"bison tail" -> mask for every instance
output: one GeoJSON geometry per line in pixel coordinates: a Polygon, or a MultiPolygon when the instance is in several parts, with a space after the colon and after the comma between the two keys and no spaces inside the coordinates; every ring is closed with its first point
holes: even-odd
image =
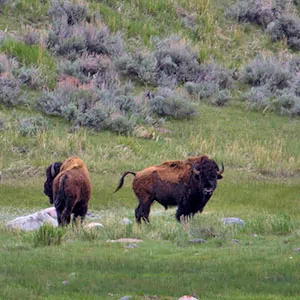
{"type": "Polygon", "coordinates": [[[129,174],[131,174],[135,176],[137,174],[135,173],[130,171],[126,171],[122,176],[121,178],[118,186],[114,192],[115,194],[123,185],[125,176],[129,174]]]}
{"type": "Polygon", "coordinates": [[[55,206],[56,208],[63,207],[65,204],[65,185],[67,177],[67,176],[63,175],[59,180],[59,187],[54,200],[55,202],[55,206]]]}

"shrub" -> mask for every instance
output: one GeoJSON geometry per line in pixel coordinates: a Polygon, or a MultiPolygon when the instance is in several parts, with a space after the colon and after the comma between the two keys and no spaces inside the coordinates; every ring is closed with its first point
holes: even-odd
{"type": "Polygon", "coordinates": [[[84,126],[98,131],[103,129],[107,129],[109,125],[109,123],[108,114],[104,112],[101,108],[97,107],[94,107],[83,113],[80,113],[76,121],[76,122],[82,126],[84,126]]]}
{"type": "Polygon", "coordinates": [[[215,99],[213,99],[212,103],[218,106],[223,106],[232,98],[231,93],[230,91],[226,89],[227,90],[221,90],[216,94],[215,99]]]}
{"type": "Polygon", "coordinates": [[[248,107],[248,108],[256,110],[263,110],[268,107],[269,107],[271,102],[274,97],[272,92],[271,92],[267,86],[262,86],[260,87],[253,87],[247,92],[243,95],[243,99],[247,101],[248,107]]]}
{"type": "Polygon", "coordinates": [[[21,135],[25,136],[30,135],[36,135],[37,131],[38,132],[44,131],[48,129],[49,125],[47,120],[41,116],[37,116],[39,117],[33,117],[20,119],[18,122],[18,131],[19,131],[21,135]]]}
{"type": "Polygon", "coordinates": [[[284,38],[286,38],[287,42],[287,45],[292,49],[296,50],[300,50],[300,18],[292,15],[286,14],[282,15],[278,19],[273,22],[269,24],[266,30],[267,33],[270,34],[272,40],[275,41],[280,40],[284,38]]]}
{"type": "Polygon", "coordinates": [[[133,120],[129,120],[124,116],[117,116],[117,117],[110,121],[109,128],[112,132],[115,132],[120,134],[124,134],[133,132],[135,126],[135,122],[133,120]]]}
{"type": "Polygon", "coordinates": [[[152,85],[156,85],[156,66],[157,62],[155,57],[152,55],[147,53],[147,54],[140,52],[135,53],[131,53],[130,55],[125,55],[116,60],[115,65],[118,70],[124,73],[125,76],[135,80],[138,80],[144,83],[147,83],[152,85]]]}
{"type": "Polygon", "coordinates": [[[85,75],[82,69],[81,62],[81,60],[69,61],[70,60],[62,59],[57,65],[57,71],[59,74],[63,74],[77,78],[81,82],[88,82],[89,78],[85,75]]]}
{"type": "Polygon", "coordinates": [[[41,72],[38,68],[34,67],[30,67],[28,68],[24,66],[17,70],[16,71],[16,76],[19,81],[23,84],[24,84],[31,88],[36,89],[41,89],[44,85],[44,81],[43,76],[41,72]]]}
{"type": "Polygon", "coordinates": [[[40,33],[36,30],[33,28],[29,26],[27,26],[23,35],[23,39],[25,44],[28,45],[34,45],[39,44],[40,40],[40,33]]]}
{"type": "Polygon", "coordinates": [[[269,57],[267,58],[257,57],[249,63],[242,71],[241,77],[241,81],[252,86],[259,86],[268,85],[271,91],[275,91],[277,89],[282,89],[290,86],[292,76],[288,67],[284,64],[276,57],[269,57]]]}
{"type": "Polygon", "coordinates": [[[92,95],[90,95],[85,91],[81,91],[77,89],[69,90],[65,88],[61,88],[53,92],[44,92],[41,96],[36,99],[36,105],[37,109],[42,111],[47,114],[54,115],[59,115],[65,118],[70,121],[76,119],[79,113],[79,109],[85,109],[85,106],[90,104],[92,95]]]}
{"type": "Polygon", "coordinates": [[[20,90],[19,83],[15,80],[7,78],[1,77],[0,78],[0,104],[3,104],[7,106],[13,106],[21,103],[22,101],[20,97],[20,90]]]}
{"type": "Polygon", "coordinates": [[[57,22],[62,18],[66,18],[67,22],[68,25],[72,25],[77,24],[89,19],[89,13],[88,9],[86,5],[75,4],[68,1],[64,1],[52,0],[51,2],[51,6],[48,11],[48,15],[52,18],[53,23],[57,22]]]}
{"type": "Polygon", "coordinates": [[[87,50],[93,53],[99,54],[103,54],[108,55],[114,57],[118,57],[124,54],[124,43],[122,37],[120,33],[112,35],[108,27],[104,27],[97,29],[90,25],[85,28],[85,37],[87,50]]]}
{"type": "Polygon", "coordinates": [[[219,89],[218,85],[214,82],[207,82],[205,81],[201,83],[187,82],[184,86],[187,92],[191,95],[197,96],[197,98],[202,99],[206,99],[210,97],[215,93],[219,91],[219,89]]]}
{"type": "Polygon", "coordinates": [[[153,85],[169,87],[173,87],[178,83],[195,80],[198,76],[200,69],[196,54],[192,51],[188,45],[184,44],[175,36],[172,36],[163,40],[155,39],[156,49],[153,53],[146,53],[142,51],[137,51],[134,53],[120,58],[116,63],[117,69],[129,77],[136,80],[153,85]]]}
{"type": "Polygon", "coordinates": [[[278,91],[274,103],[276,110],[282,114],[290,116],[300,116],[300,97],[296,95],[292,89],[283,89],[285,90],[278,91]]]}
{"type": "Polygon", "coordinates": [[[274,3],[267,3],[263,1],[257,0],[240,0],[234,5],[228,9],[227,14],[230,18],[236,19],[240,22],[247,22],[254,23],[258,25],[266,27],[270,22],[274,21],[276,17],[276,13],[278,9],[274,3]]]}
{"type": "Polygon", "coordinates": [[[197,77],[197,75],[200,69],[196,54],[192,52],[192,51],[188,45],[180,43],[179,37],[172,36],[164,40],[155,40],[156,44],[156,51],[154,52],[154,56],[157,62],[156,65],[156,81],[159,83],[165,80],[170,77],[170,82],[172,82],[174,77],[176,78],[176,83],[179,82],[194,81],[197,77]]]}
{"type": "Polygon", "coordinates": [[[151,112],[159,116],[168,116],[173,117],[177,119],[189,118],[196,113],[194,108],[191,103],[183,99],[181,95],[174,95],[172,91],[166,88],[158,90],[158,94],[156,94],[149,100],[149,104],[151,112]]]}

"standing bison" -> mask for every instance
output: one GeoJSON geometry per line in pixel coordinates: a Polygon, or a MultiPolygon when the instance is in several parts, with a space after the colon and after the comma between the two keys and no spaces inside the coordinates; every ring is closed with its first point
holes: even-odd
{"type": "Polygon", "coordinates": [[[73,156],[67,159],[66,159],[64,163],[56,162],[49,166],[46,171],[46,180],[44,184],[44,192],[49,198],[50,204],[54,204],[57,214],[58,225],[66,225],[70,223],[71,214],[73,214],[73,221],[80,215],[82,222],[88,210],[88,205],[91,195],[91,185],[87,168],[81,159],[77,156],[73,156]]]}
{"type": "Polygon", "coordinates": [[[206,204],[211,197],[217,186],[217,180],[221,179],[224,171],[223,163],[221,171],[217,164],[206,156],[197,156],[191,157],[185,160],[168,161],[156,166],[151,166],[136,173],[129,171],[125,172],[122,176],[119,184],[115,192],[117,192],[123,185],[125,176],[129,174],[135,175],[132,185],[135,194],[139,201],[139,203],[135,211],[136,222],[140,223],[142,218],[145,222],[149,222],[150,207],[155,200],[165,207],[166,209],[170,206],[178,206],[176,214],[177,221],[180,221],[183,215],[184,220],[198,212],[202,212],[206,204]]]}

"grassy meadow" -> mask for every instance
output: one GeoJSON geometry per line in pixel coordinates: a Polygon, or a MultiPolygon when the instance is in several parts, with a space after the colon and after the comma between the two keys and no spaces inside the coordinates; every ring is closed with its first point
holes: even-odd
{"type": "MultiPolygon", "coordinates": [[[[235,81],[231,88],[232,97],[223,105],[213,105],[215,93],[206,100],[190,97],[196,114],[184,119],[163,115],[149,123],[142,123],[143,115],[137,117],[136,127],[145,128],[150,134],[146,138],[138,137],[135,131],[121,134],[107,130],[76,126],[71,110],[69,117],[37,110],[34,104],[43,91],[52,92],[55,88],[65,58],[46,48],[46,37],[51,21],[48,13],[51,1],[0,1],[0,249],[0,299],[10,300],[21,299],[118,299],[127,295],[134,300],[174,300],[183,295],[192,295],[199,299],[299,299],[300,231],[300,121],[296,104],[295,114],[283,114],[293,106],[289,101],[283,102],[283,110],[272,93],[270,98],[281,110],[272,109],[270,103],[261,109],[250,110],[251,106],[242,96],[249,86],[241,81],[235,81]],[[127,175],[123,188],[114,194],[121,176],[126,170],[135,171],[169,160],[182,159],[199,154],[206,154],[225,167],[224,176],[202,214],[197,214],[188,224],[178,224],[175,219],[176,208],[165,209],[155,202],[151,208],[150,225],[137,225],[134,220],[134,210],[138,203],[131,188],[132,177],[127,175]],[[42,193],[46,169],[53,161],[61,161],[73,154],[80,156],[88,167],[92,183],[92,196],[86,222],[100,222],[104,227],[93,230],[74,225],[64,228],[54,228],[45,225],[35,232],[9,231],[5,225],[9,220],[49,207],[49,199],[42,193]],[[4,71],[8,62],[17,68],[36,68],[35,81],[28,75],[30,84],[20,87],[23,102],[14,102],[13,92],[6,89],[1,80],[6,73],[17,78],[18,74],[14,69],[4,71]],[[20,39],[29,32],[41,31],[38,45],[27,46],[20,39]],[[32,128],[25,118],[39,118],[48,124],[45,128],[32,128]],[[223,218],[236,217],[245,221],[246,225],[224,225],[223,218]],[[139,239],[124,243],[114,241],[122,238],[139,239]],[[120,224],[123,218],[129,218],[133,223],[126,225],[120,224]],[[11,34],[9,39],[1,39],[5,34],[11,34]],[[1,60],[4,54],[12,60],[1,60]]],[[[289,49],[286,40],[271,41],[271,37],[258,26],[229,19],[224,12],[234,1],[223,0],[215,1],[207,0],[121,1],[108,0],[104,1],[69,1],[73,4],[64,8],[80,15],[77,3],[86,7],[96,15],[89,15],[101,29],[105,25],[114,33],[121,31],[126,51],[133,52],[141,48],[143,53],[154,50],[153,36],[164,38],[174,34],[180,35],[181,43],[190,43],[199,63],[216,62],[230,69],[238,76],[245,65],[258,54],[264,57],[275,55],[297,58],[297,51],[289,49]]],[[[134,78],[135,96],[145,89],[155,92],[160,87],[134,78]]],[[[179,80],[176,93],[180,94],[184,88],[179,80]]],[[[85,64],[75,55],[69,61],[85,64]]],[[[67,49],[67,45],[56,44],[56,49],[67,49]]],[[[280,80],[287,74],[278,72],[280,80]]],[[[78,24],[78,35],[84,31],[78,24]]],[[[293,81],[293,87],[297,91],[297,81],[293,81]]],[[[123,74],[119,82],[127,80],[123,74]]]]}

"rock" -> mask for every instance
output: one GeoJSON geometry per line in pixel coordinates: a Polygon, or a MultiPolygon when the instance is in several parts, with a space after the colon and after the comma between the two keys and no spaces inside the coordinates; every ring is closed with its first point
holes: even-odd
{"type": "Polygon", "coordinates": [[[118,300],[127,300],[131,299],[131,296],[123,296],[123,297],[118,300]]]}
{"type": "Polygon", "coordinates": [[[137,248],[138,247],[136,243],[132,243],[134,244],[129,244],[125,246],[125,248],[130,249],[137,248]]]}
{"type": "Polygon", "coordinates": [[[121,238],[117,240],[107,240],[107,242],[113,242],[128,243],[135,243],[142,242],[143,240],[131,238],[121,238]]]}
{"type": "Polygon", "coordinates": [[[55,207],[50,207],[45,209],[41,211],[39,211],[43,213],[44,212],[46,213],[53,218],[57,218],[57,215],[55,207]]]}
{"type": "Polygon", "coordinates": [[[123,218],[120,223],[122,225],[127,225],[132,224],[132,221],[131,220],[127,218],[123,218]]]}
{"type": "Polygon", "coordinates": [[[68,285],[69,283],[70,282],[66,280],[61,283],[64,285],[68,285]]]}
{"type": "Polygon", "coordinates": [[[92,222],[85,225],[85,227],[89,229],[96,228],[101,228],[105,227],[100,223],[96,222],[92,222]]]}
{"type": "Polygon", "coordinates": [[[178,300],[198,300],[198,299],[192,296],[188,295],[183,295],[185,296],[181,296],[178,300]]]}
{"type": "Polygon", "coordinates": [[[235,244],[239,244],[239,241],[236,239],[232,239],[232,242],[235,244]]]}
{"type": "Polygon", "coordinates": [[[294,251],[300,253],[300,248],[295,248],[294,251]]]}
{"type": "Polygon", "coordinates": [[[51,217],[47,212],[41,211],[27,216],[22,216],[10,221],[6,224],[7,229],[14,230],[19,230],[30,231],[39,229],[42,225],[47,224],[49,224],[55,227],[59,226],[58,225],[57,220],[51,217]]]}
{"type": "Polygon", "coordinates": [[[198,239],[194,239],[188,241],[191,243],[204,243],[207,241],[205,239],[199,238],[198,239]]]}
{"type": "Polygon", "coordinates": [[[230,217],[228,218],[224,218],[223,221],[224,225],[233,224],[241,225],[245,225],[247,223],[241,219],[234,217],[230,217]]]}

